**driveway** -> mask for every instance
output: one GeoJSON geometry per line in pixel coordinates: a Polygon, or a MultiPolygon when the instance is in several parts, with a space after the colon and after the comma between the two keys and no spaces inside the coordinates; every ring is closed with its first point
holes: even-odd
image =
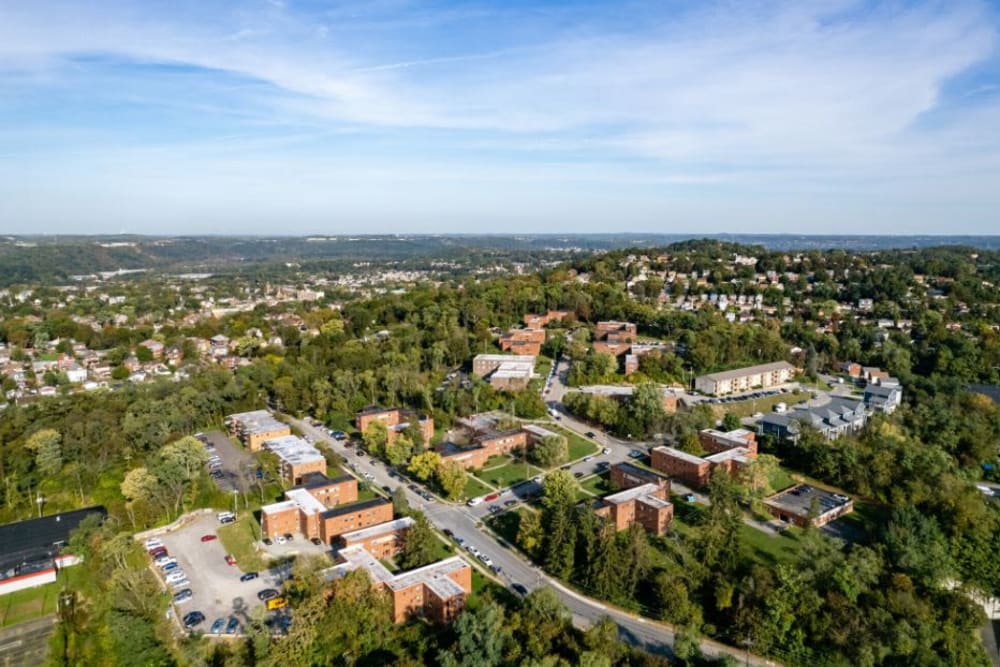
{"type": "MultiPolygon", "coordinates": [[[[160,537],[171,556],[177,559],[178,565],[187,575],[193,595],[190,601],[174,606],[179,618],[191,611],[201,611],[207,619],[195,629],[207,634],[214,619],[234,615],[240,619],[241,625],[247,622],[252,608],[264,605],[257,599],[257,593],[264,588],[280,588],[281,583],[290,571],[289,566],[260,573],[259,578],[248,582],[240,582],[240,577],[243,573],[238,566],[229,566],[225,560],[226,553],[219,539],[206,542],[200,541],[203,535],[214,535],[220,526],[216,514],[207,514],[199,517],[181,529],[160,537]]],[[[153,568],[159,575],[159,568],[153,568]]]]}

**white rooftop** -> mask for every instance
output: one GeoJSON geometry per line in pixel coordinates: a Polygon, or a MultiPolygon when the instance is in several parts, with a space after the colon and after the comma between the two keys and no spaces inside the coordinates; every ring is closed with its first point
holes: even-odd
{"type": "Polygon", "coordinates": [[[414,524],[414,520],[410,516],[397,519],[370,527],[341,534],[341,538],[346,541],[351,541],[366,540],[384,534],[393,533],[400,530],[409,528],[414,524]]]}
{"type": "Polygon", "coordinates": [[[449,575],[469,566],[457,555],[408,572],[394,575],[372,555],[361,546],[357,545],[339,550],[338,555],[344,562],[326,571],[328,579],[338,578],[350,571],[360,568],[367,570],[373,581],[381,583],[393,590],[402,590],[420,584],[425,585],[441,598],[448,598],[465,593],[464,589],[452,580],[449,575]]]}
{"type": "Polygon", "coordinates": [[[286,500],[260,507],[262,514],[272,514],[298,508],[298,504],[291,500],[286,500]]]}
{"type": "Polygon", "coordinates": [[[287,428],[287,425],[279,421],[267,410],[257,410],[243,413],[237,413],[229,415],[228,419],[239,424],[243,430],[249,433],[262,432],[267,432],[287,428]]]}
{"type": "Polygon", "coordinates": [[[517,355],[495,354],[481,354],[476,356],[474,360],[483,360],[493,362],[529,363],[533,365],[536,359],[535,355],[517,355]]]}
{"type": "Polygon", "coordinates": [[[604,501],[609,503],[618,504],[631,501],[660,491],[661,489],[658,485],[651,483],[644,484],[612,494],[603,498],[604,501]]]}
{"type": "Polygon", "coordinates": [[[683,451],[681,450],[665,446],[661,446],[654,449],[654,452],[658,450],[667,453],[676,458],[695,464],[701,464],[705,462],[703,458],[683,451]]]}
{"type": "Polygon", "coordinates": [[[325,457],[313,445],[298,437],[289,435],[278,438],[269,439],[262,443],[264,447],[279,457],[282,461],[292,464],[301,464],[320,460],[325,457]]]}
{"type": "Polygon", "coordinates": [[[301,511],[308,515],[324,512],[327,508],[305,489],[298,488],[285,491],[285,498],[299,507],[301,511]]]}

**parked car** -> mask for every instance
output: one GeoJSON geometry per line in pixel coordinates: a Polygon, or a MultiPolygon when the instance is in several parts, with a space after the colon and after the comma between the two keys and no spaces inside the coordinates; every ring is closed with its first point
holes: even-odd
{"type": "Polygon", "coordinates": [[[285,538],[286,542],[290,542],[294,540],[294,536],[290,533],[287,533],[282,536],[285,538]]]}
{"type": "Polygon", "coordinates": [[[183,570],[179,569],[174,570],[169,572],[165,577],[165,581],[169,583],[181,580],[187,577],[183,570]]]}
{"type": "Polygon", "coordinates": [[[190,580],[186,577],[177,581],[170,583],[171,588],[176,591],[182,590],[190,585],[190,580]]]}
{"type": "Polygon", "coordinates": [[[573,473],[574,478],[578,478],[577,479],[584,477],[584,473],[579,471],[573,473]]]}
{"type": "Polygon", "coordinates": [[[692,493],[687,493],[683,495],[683,498],[686,503],[687,502],[691,503],[695,502],[695,495],[692,493]]]}
{"type": "Polygon", "coordinates": [[[184,626],[189,629],[204,622],[205,618],[204,614],[199,611],[193,611],[184,615],[183,620],[184,626]]]}
{"type": "Polygon", "coordinates": [[[594,438],[596,437],[596,433],[592,431],[588,431],[587,433],[586,431],[586,436],[590,438],[594,438]]]}
{"type": "Polygon", "coordinates": [[[269,538],[264,538],[262,541],[264,545],[269,546],[273,545],[273,541],[269,538]]]}
{"type": "Polygon", "coordinates": [[[607,455],[611,453],[611,449],[606,447],[602,450],[602,454],[607,455]]]}
{"type": "Polygon", "coordinates": [[[167,549],[163,546],[159,546],[149,551],[150,556],[155,559],[156,558],[169,555],[167,549]]]}
{"type": "Polygon", "coordinates": [[[148,552],[154,549],[164,546],[163,542],[158,538],[150,538],[145,541],[144,545],[148,552]]]}
{"type": "Polygon", "coordinates": [[[235,634],[239,626],[239,620],[236,616],[231,616],[226,626],[226,634],[235,634]]]}
{"type": "Polygon", "coordinates": [[[217,634],[221,633],[225,626],[226,621],[225,618],[217,618],[213,623],[210,630],[211,634],[217,634]]]}
{"type": "Polygon", "coordinates": [[[314,537],[310,540],[314,545],[318,546],[322,546],[323,542],[320,538],[316,537],[314,537]]]}
{"type": "Polygon", "coordinates": [[[175,604],[181,604],[185,602],[190,600],[193,596],[193,591],[188,588],[178,592],[174,594],[173,600],[175,604]]]}
{"type": "Polygon", "coordinates": [[[518,594],[522,596],[527,596],[528,592],[527,588],[523,585],[519,583],[512,584],[512,589],[518,594]]]}
{"type": "Polygon", "coordinates": [[[240,581],[245,582],[257,579],[259,576],[259,572],[248,572],[240,576],[240,581]]]}
{"type": "Polygon", "coordinates": [[[284,545],[287,541],[285,537],[280,535],[273,539],[275,543],[279,545],[284,545]]]}
{"type": "Polygon", "coordinates": [[[499,498],[499,494],[495,493],[487,495],[484,499],[484,501],[488,503],[498,499],[499,498]]]}
{"type": "Polygon", "coordinates": [[[178,568],[179,566],[176,559],[171,558],[160,566],[163,572],[169,572],[174,570],[178,568]]]}
{"type": "Polygon", "coordinates": [[[232,555],[228,554],[225,557],[225,559],[226,563],[231,566],[235,566],[236,564],[236,560],[232,555]]]}
{"type": "Polygon", "coordinates": [[[212,541],[217,540],[217,536],[214,534],[205,534],[207,535],[203,535],[200,539],[203,543],[212,541]]]}
{"type": "Polygon", "coordinates": [[[257,596],[259,600],[264,601],[277,597],[281,594],[275,589],[270,588],[268,589],[264,589],[258,592],[257,596]]]}

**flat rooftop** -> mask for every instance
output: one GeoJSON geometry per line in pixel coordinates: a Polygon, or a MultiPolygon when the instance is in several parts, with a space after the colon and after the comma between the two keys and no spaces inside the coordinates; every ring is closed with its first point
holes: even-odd
{"type": "Polygon", "coordinates": [[[270,432],[289,428],[288,425],[278,420],[267,410],[258,410],[242,413],[236,413],[228,416],[227,419],[238,424],[243,431],[250,433],[270,432]]]}
{"type": "Polygon", "coordinates": [[[300,488],[294,488],[285,492],[286,499],[293,502],[299,507],[301,511],[308,515],[319,513],[325,511],[326,507],[307,490],[300,488]]]}
{"type": "Polygon", "coordinates": [[[395,575],[391,572],[369,552],[358,545],[339,550],[338,555],[344,562],[324,571],[324,577],[328,580],[340,578],[350,571],[360,568],[366,569],[373,581],[384,584],[390,589],[398,591],[420,584],[425,585],[437,595],[445,599],[466,593],[464,589],[452,580],[449,575],[468,567],[467,563],[456,555],[417,569],[395,575]]]}
{"type": "Polygon", "coordinates": [[[693,464],[700,465],[705,463],[707,459],[667,446],[660,446],[653,449],[653,451],[661,451],[673,457],[693,464]]]}
{"type": "Polygon", "coordinates": [[[391,521],[366,528],[344,533],[340,536],[342,540],[349,541],[368,540],[385,534],[394,533],[401,530],[410,528],[415,522],[411,517],[403,517],[391,521]]]}
{"type": "Polygon", "coordinates": [[[330,518],[363,510],[380,506],[386,504],[391,504],[390,500],[382,497],[364,501],[341,505],[324,511],[321,516],[324,518],[330,518]]]}
{"type": "Polygon", "coordinates": [[[815,502],[819,517],[851,502],[849,497],[834,493],[805,484],[800,484],[777,494],[767,499],[765,503],[804,518],[808,516],[815,502]]]}
{"type": "Polygon", "coordinates": [[[286,500],[262,506],[261,509],[262,514],[274,514],[293,509],[298,509],[298,504],[292,500],[286,500]]]}
{"type": "Polygon", "coordinates": [[[661,491],[661,487],[652,483],[649,483],[638,486],[606,496],[602,500],[608,503],[615,504],[619,504],[635,500],[661,491]]]}
{"type": "Polygon", "coordinates": [[[272,452],[285,462],[291,464],[300,464],[317,461],[326,458],[313,445],[297,436],[288,435],[278,438],[268,439],[263,444],[264,448],[272,452]]]}
{"type": "Polygon", "coordinates": [[[762,364],[758,365],[714,373],[706,374],[698,377],[716,381],[730,380],[746,376],[785,370],[794,370],[794,366],[786,361],[779,361],[766,364],[762,364]]]}
{"type": "Polygon", "coordinates": [[[504,362],[534,364],[536,359],[535,355],[516,355],[494,354],[480,354],[475,357],[474,361],[504,362]]]}

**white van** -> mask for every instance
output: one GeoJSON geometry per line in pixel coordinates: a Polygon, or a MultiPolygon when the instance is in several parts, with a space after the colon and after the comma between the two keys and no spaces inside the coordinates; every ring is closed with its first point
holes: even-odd
{"type": "Polygon", "coordinates": [[[218,520],[222,523],[230,523],[236,520],[236,514],[226,511],[225,512],[221,512],[217,514],[218,520]]]}

